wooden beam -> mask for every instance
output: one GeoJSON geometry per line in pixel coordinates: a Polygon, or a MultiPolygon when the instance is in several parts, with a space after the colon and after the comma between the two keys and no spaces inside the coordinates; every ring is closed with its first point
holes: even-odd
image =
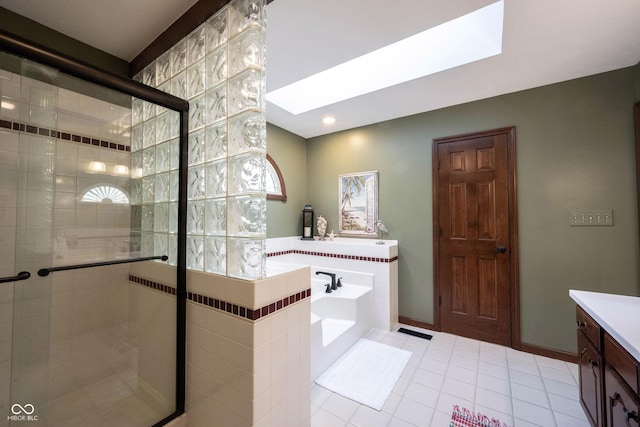
{"type": "MultiPolygon", "coordinates": [[[[129,63],[129,77],[133,77],[163,53],[172,47],[227,4],[231,0],[200,0],[195,4],[160,35],[129,63]]],[[[275,0],[266,0],[266,4],[269,4],[275,0]]]]}

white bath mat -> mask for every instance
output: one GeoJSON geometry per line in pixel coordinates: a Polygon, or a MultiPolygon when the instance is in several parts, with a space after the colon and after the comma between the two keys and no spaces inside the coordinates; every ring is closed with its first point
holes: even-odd
{"type": "Polygon", "coordinates": [[[377,410],[381,410],[412,354],[411,352],[362,338],[315,381],[319,385],[348,398],[377,410]]]}

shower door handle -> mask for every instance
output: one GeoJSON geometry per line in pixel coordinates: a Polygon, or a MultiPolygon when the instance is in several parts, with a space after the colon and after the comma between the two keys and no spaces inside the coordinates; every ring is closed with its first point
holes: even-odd
{"type": "Polygon", "coordinates": [[[26,271],[22,271],[15,276],[10,277],[6,277],[0,278],[0,283],[5,283],[19,281],[25,280],[29,279],[31,275],[30,273],[26,271]]]}
{"type": "Polygon", "coordinates": [[[153,260],[168,261],[168,255],[162,255],[160,256],[152,256],[146,257],[125,259],[91,263],[82,264],[76,265],[67,265],[55,267],[45,268],[40,269],[37,274],[42,277],[46,277],[51,273],[58,271],[63,271],[96,267],[139,262],[153,260]]]}

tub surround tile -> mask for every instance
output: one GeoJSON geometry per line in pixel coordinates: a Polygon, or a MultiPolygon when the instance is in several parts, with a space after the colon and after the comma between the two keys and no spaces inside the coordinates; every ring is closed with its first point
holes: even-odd
{"type": "Polygon", "coordinates": [[[310,343],[308,326],[310,313],[310,274],[308,266],[299,271],[289,269],[276,276],[259,280],[249,281],[188,270],[187,339],[188,374],[187,379],[187,411],[190,425],[219,425],[269,425],[276,420],[301,420],[297,425],[304,425],[310,418],[310,343]]]}
{"type": "MultiPolygon", "coordinates": [[[[268,303],[260,307],[248,307],[236,304],[232,302],[193,292],[187,292],[187,299],[195,303],[238,317],[253,321],[266,317],[287,308],[289,306],[311,297],[311,290],[308,286],[308,288],[268,303]]],[[[161,282],[132,274],[129,274],[129,281],[156,290],[172,295],[176,296],[176,288],[161,282]]],[[[167,277],[155,271],[155,267],[148,266],[138,269],[140,271],[155,272],[154,276],[167,277]]],[[[224,277],[219,277],[223,282],[224,280],[246,282],[242,280],[224,277]]],[[[269,282],[254,285],[265,287],[274,284],[269,282]]],[[[191,272],[195,275],[202,275],[207,273],[191,272]]],[[[176,267],[159,265],[161,266],[174,269],[176,267]]],[[[302,280],[302,286],[306,285],[302,280]]],[[[288,289],[285,285],[283,288],[288,289]]]]}
{"type": "Polygon", "coordinates": [[[365,258],[360,260],[379,259],[377,262],[392,262],[388,260],[398,257],[398,240],[385,240],[385,245],[379,245],[375,243],[378,239],[344,238],[339,237],[332,241],[325,240],[303,241],[297,236],[267,239],[267,257],[271,254],[285,255],[291,251],[295,253],[308,254],[316,256],[327,256],[337,258],[352,259],[365,258]]]}
{"type": "MultiPolygon", "coordinates": [[[[333,241],[303,241],[297,236],[288,237],[267,239],[267,274],[278,270],[282,264],[287,264],[312,266],[316,269],[327,269],[346,274],[350,271],[371,274],[373,278],[375,328],[391,331],[398,323],[398,240],[385,240],[385,245],[377,245],[373,239],[344,238],[337,238],[333,241]]],[[[343,282],[348,283],[348,278],[344,277],[343,282]]]]}
{"type": "MultiPolygon", "coordinates": [[[[310,313],[310,300],[309,275],[307,269],[306,288],[291,295],[286,295],[259,308],[253,309],[190,291],[187,315],[188,362],[190,367],[187,378],[187,410],[190,425],[217,425],[280,425],[278,420],[294,420],[295,425],[306,425],[310,417],[309,330],[308,325],[310,313]],[[193,378],[192,375],[205,375],[207,379],[193,378]]],[[[276,285],[272,280],[260,284],[268,287],[276,285]]],[[[287,280],[286,274],[273,280],[287,280]]],[[[250,281],[254,291],[260,285],[250,281]]]]}
{"type": "Polygon", "coordinates": [[[390,258],[386,258],[370,257],[355,255],[338,254],[326,252],[317,252],[294,249],[292,250],[277,252],[267,253],[267,257],[279,256],[291,254],[297,254],[314,256],[318,256],[351,260],[373,262],[388,263],[393,262],[398,260],[397,256],[390,258]]]}
{"type": "MultiPolygon", "coordinates": [[[[262,317],[262,307],[268,307],[272,304],[276,304],[275,308],[279,309],[278,304],[283,306],[295,300],[286,300],[289,298],[309,289],[309,266],[300,266],[295,269],[283,272],[276,276],[251,281],[213,274],[189,270],[187,276],[188,290],[194,294],[205,296],[253,310],[259,309],[262,317]]],[[[274,310],[267,309],[266,315],[274,310]]]]}

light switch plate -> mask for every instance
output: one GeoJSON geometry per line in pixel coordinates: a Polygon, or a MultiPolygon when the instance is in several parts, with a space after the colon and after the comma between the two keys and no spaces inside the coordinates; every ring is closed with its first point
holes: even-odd
{"type": "Polygon", "coordinates": [[[576,210],[569,211],[569,226],[613,226],[613,209],[578,209],[576,210]]]}

